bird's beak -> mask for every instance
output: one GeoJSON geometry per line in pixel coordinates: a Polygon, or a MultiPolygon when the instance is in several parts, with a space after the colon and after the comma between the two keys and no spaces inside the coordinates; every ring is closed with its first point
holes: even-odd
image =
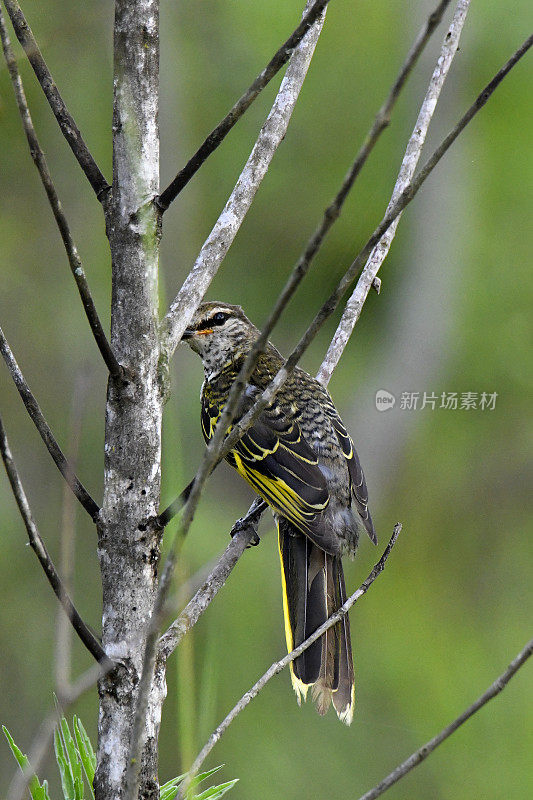
{"type": "Polygon", "coordinates": [[[182,336],[182,340],[187,340],[193,337],[196,332],[194,329],[188,328],[186,328],[182,336]]]}

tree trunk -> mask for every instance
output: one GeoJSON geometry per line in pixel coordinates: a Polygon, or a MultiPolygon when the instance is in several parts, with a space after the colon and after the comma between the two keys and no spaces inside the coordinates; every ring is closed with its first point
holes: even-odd
{"type": "MultiPolygon", "coordinates": [[[[154,603],[159,552],[159,536],[142,522],[158,512],[160,495],[161,428],[163,392],[158,370],[159,350],[158,319],[158,263],[160,220],[152,200],[158,192],[159,168],[158,100],[159,84],[159,0],[116,0],[114,39],[113,184],[106,208],[107,231],[112,259],[111,344],[129,380],[109,380],[106,411],[104,496],[99,529],[99,556],[103,588],[103,645],[109,656],[125,665],[99,683],[100,703],[97,769],[95,787],[97,800],[117,800],[123,797],[138,681],[141,673],[145,634],[154,603]]],[[[157,763],[157,741],[165,686],[164,677],[160,675],[150,697],[147,736],[143,749],[139,797],[158,798],[157,763]]]]}

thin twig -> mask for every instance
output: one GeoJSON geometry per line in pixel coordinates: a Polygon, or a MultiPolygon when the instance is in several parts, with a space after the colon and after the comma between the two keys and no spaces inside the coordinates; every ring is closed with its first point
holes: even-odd
{"type": "Polygon", "coordinates": [[[533,639],[531,639],[506,669],[476,701],[451,723],[416,751],[378,784],[359,798],[359,800],[374,800],[381,795],[405,775],[427,758],[441,743],[453,733],[488,702],[498,695],[533,653],[533,639]]]}
{"type": "MultiPolygon", "coordinates": [[[[217,431],[209,445],[211,455],[219,450],[219,444],[232,422],[234,414],[246,382],[252,373],[259,356],[263,351],[272,330],[306,274],[332,226],[339,217],[345,201],[356,180],[379,138],[389,123],[392,110],[409,76],[431,35],[439,23],[450,0],[443,0],[430,15],[413,43],[385,101],[379,110],[367,135],[337,194],[325,210],[321,220],[293,269],[269,316],[233,384],[223,411],[217,423],[217,431]]],[[[193,480],[182,493],[158,518],[158,523],[161,528],[177,513],[188,499],[192,489],[193,480]]],[[[219,462],[207,452],[206,457],[213,465],[212,470],[219,462]]]]}
{"type": "Polygon", "coordinates": [[[0,419],[0,451],[13,493],[27,532],[30,544],[36,555],[54,592],[62,605],[75,631],[86,648],[96,660],[107,668],[111,663],[99,641],[81,617],[72,602],[47,551],[34,520],[17,470],[15,465],[1,418],[0,419]]]}
{"type": "Polygon", "coordinates": [[[118,377],[122,375],[122,369],[115,356],[108,341],[99,318],[88,284],[84,269],[54,185],[44,153],[41,148],[35,131],[18,68],[11,46],[3,14],[0,8],[0,34],[6,62],[9,72],[21,120],[28,143],[31,156],[38,171],[61,236],[67,255],[71,271],[76,283],[93,336],[111,375],[118,377]]]}
{"type": "Polygon", "coordinates": [[[375,246],[399,214],[414,198],[426,179],[465,127],[485,104],[497,87],[512,68],[533,44],[533,34],[523,44],[513,55],[481,93],[465,114],[436,150],[410,184],[405,188],[350,266],[334,291],[323,305],[296,346],[283,366],[249,411],[234,426],[224,441],[224,446],[218,455],[223,459],[234,447],[237,442],[270,403],[293,370],[304,352],[324,323],[332,314],[346,291],[357,275],[375,246]]]}
{"type": "Polygon", "coordinates": [[[81,135],[81,134],[63,100],[46,64],[28,23],[18,3],[14,0],[4,0],[4,4],[14,29],[16,35],[25,52],[63,134],[97,196],[100,201],[104,199],[110,187],[102,174],[81,135]]]}
{"type": "MultiPolygon", "coordinates": [[[[533,43],[533,35],[521,46],[480,95],[409,186],[403,191],[393,208],[385,217],[347,271],[336,289],[320,310],[284,366],[278,373],[251,410],[232,430],[226,438],[217,456],[221,458],[231,450],[247,428],[272,400],[323,323],[332,313],[374,247],[396,217],[414,197],[427,177],[460,133],[477,112],[483,106],[504,77],[533,43]]],[[[202,488],[213,466],[209,459],[215,454],[209,449],[215,438],[213,437],[198,471],[162,574],[147,636],[136,710],[133,735],[130,747],[130,765],[128,781],[129,793],[125,796],[130,798],[136,784],[136,772],[138,768],[138,755],[151,680],[154,668],[158,633],[165,601],[180,546],[193,518],[202,488]]]]}
{"type": "Polygon", "coordinates": [[[30,417],[36,427],[54,462],[79,501],[91,517],[95,521],[100,511],[99,507],[78,479],[52,433],[48,424],[18,365],[1,328],[0,329],[0,350],[30,417]]]}
{"type": "MultiPolygon", "coordinates": [[[[465,126],[464,120],[468,117],[471,118],[475,112],[471,113],[474,107],[477,111],[481,107],[480,98],[484,98],[484,103],[488,98],[487,89],[493,91],[514,64],[527,49],[527,41],[509,61],[505,66],[477,99],[471,108],[441,146],[427,163],[423,171],[425,175],[418,185],[414,193],[411,197],[411,200],[425,178],[457,136],[459,131],[465,126]]],[[[305,349],[306,338],[313,329],[313,323],[308,331],[284,367],[283,367],[259,400],[251,410],[251,412],[242,419],[243,431],[246,430],[245,423],[249,425],[274,396],[277,388],[282,385],[282,380],[286,378],[295,364],[297,359],[305,349]],[[262,401],[262,406],[259,411],[256,406],[262,401]],[[288,362],[292,360],[292,367],[288,362]]],[[[372,240],[379,241],[383,231],[380,232],[380,226],[371,238],[368,243],[354,263],[357,266],[362,263],[369,254],[374,244],[371,244],[372,240]]],[[[235,433],[235,442],[242,433],[238,429],[239,425],[235,425],[230,435],[226,438],[221,456],[233,446],[232,440],[235,433]]],[[[320,326],[321,322],[326,318],[325,313],[330,314],[335,306],[331,307],[331,297],[328,305],[327,303],[321,310],[313,322],[318,323],[317,331],[320,326]]],[[[385,220],[390,225],[392,213],[399,213],[400,209],[400,203],[404,202],[405,191],[398,202],[393,206],[385,220]]],[[[161,642],[163,650],[168,656],[169,651],[172,647],[171,630],[169,628],[168,637],[161,642]]],[[[176,636],[180,638],[183,625],[187,625],[187,618],[180,620],[178,617],[175,630],[176,636]]],[[[181,526],[176,536],[182,535],[187,526],[181,526]]],[[[187,617],[189,617],[194,610],[193,605],[187,609],[187,617]]],[[[188,490],[188,496],[190,496],[191,483],[189,485],[188,490]]],[[[199,598],[203,601],[202,594],[199,598]]],[[[411,186],[407,188],[411,191],[411,186]]]]}
{"type": "Polygon", "coordinates": [[[197,151],[179,172],[168,187],[161,194],[156,201],[161,210],[165,211],[211,154],[221,143],[225,137],[246,111],[260,93],[288,60],[295,49],[326,8],[329,0],[315,0],[314,4],[304,15],[300,23],[249,87],[220,122],[211,132],[197,151]]]}
{"type": "Polygon", "coordinates": [[[249,157],[223,210],[203,246],[190,272],[161,324],[163,357],[169,360],[181,338],[184,330],[226,255],[250,207],[256,192],[268,169],[274,155],[286,132],[324,23],[324,11],[302,40],[292,56],[272,107],[249,157]]]}
{"type": "Polygon", "coordinates": [[[270,667],[254,685],[245,693],[212,734],[198,755],[188,773],[188,778],[181,788],[176,800],[183,798],[190,781],[196,774],[208,755],[232,722],[237,716],[259,693],[273,676],[280,672],[329,629],[338,622],[370,587],[384,569],[387,560],[395,544],[402,529],[401,523],[397,523],[394,527],[392,535],[388,544],[381,557],[364,582],[328,620],[316,629],[305,641],[283,658],[274,663],[270,667]]]}
{"type": "MultiPolygon", "coordinates": [[[[32,776],[38,772],[48,749],[50,741],[58,723],[58,716],[57,709],[53,708],[47,715],[41,724],[38,732],[31,746],[28,758],[29,764],[27,768],[21,771],[17,769],[8,791],[7,800],[23,800],[26,792],[27,785],[32,776]]],[[[95,685],[98,679],[104,676],[108,670],[102,668],[102,665],[93,665],[80,676],[73,685],[65,687],[63,691],[58,692],[58,701],[64,715],[68,708],[83,694],[95,685]]]]}
{"type": "MultiPolygon", "coordinates": [[[[413,177],[440,94],[458,47],[460,37],[471,0],[458,0],[452,21],[444,39],[441,50],[416,122],[405,152],[394,189],[387,209],[388,213],[413,177]]],[[[390,249],[401,215],[399,214],[370,254],[355,288],[346,305],[339,323],[317,377],[323,385],[327,385],[352,333],[370,288],[378,279],[377,274],[390,249]]]]}

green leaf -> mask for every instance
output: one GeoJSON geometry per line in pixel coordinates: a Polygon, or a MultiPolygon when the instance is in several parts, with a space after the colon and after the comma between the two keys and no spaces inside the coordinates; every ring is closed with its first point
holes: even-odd
{"type": "Polygon", "coordinates": [[[216,800],[221,797],[233,787],[237,783],[239,779],[237,778],[217,786],[213,786],[209,788],[203,792],[199,795],[195,796],[195,800],[216,800]]]}
{"type": "Polygon", "coordinates": [[[65,750],[61,735],[58,728],[54,733],[54,748],[57,762],[60,774],[63,793],[65,800],[75,800],[74,778],[65,750]]]}
{"type": "Polygon", "coordinates": [[[187,774],[185,773],[172,779],[160,787],[160,800],[173,800],[177,793],[180,785],[183,781],[187,774]]]}
{"type": "MultiPolygon", "coordinates": [[[[46,781],[41,785],[35,773],[30,779],[28,784],[33,800],[50,800],[48,793],[48,786],[46,781]]],[[[9,744],[11,750],[22,771],[25,772],[30,765],[27,757],[16,745],[10,733],[6,727],[2,726],[3,731],[9,744]]]]}
{"type": "Polygon", "coordinates": [[[73,725],[78,751],[89,787],[92,797],[94,798],[93,782],[96,768],[96,757],[88,735],[80,719],[76,716],[73,717],[73,725]]]}
{"type": "Polygon", "coordinates": [[[178,792],[179,786],[172,786],[163,791],[160,788],[160,800],[173,800],[178,792]]]}
{"type": "Polygon", "coordinates": [[[74,739],[72,736],[66,717],[62,717],[60,723],[61,731],[66,750],[67,757],[69,762],[74,785],[74,800],[83,800],[83,778],[82,767],[74,739]]]}
{"type": "Polygon", "coordinates": [[[189,789],[193,788],[203,781],[223,768],[226,764],[222,764],[212,769],[199,774],[194,777],[191,781],[189,785],[189,789]]]}
{"type": "Polygon", "coordinates": [[[22,770],[25,770],[29,764],[29,761],[26,755],[24,755],[14,742],[13,738],[8,730],[5,726],[2,726],[2,729],[11,749],[14,756],[22,770]]]}

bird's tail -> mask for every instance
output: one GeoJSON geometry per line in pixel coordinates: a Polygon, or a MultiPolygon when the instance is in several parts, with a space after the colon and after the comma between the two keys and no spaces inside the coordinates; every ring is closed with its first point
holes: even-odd
{"type": "MultiPolygon", "coordinates": [[[[285,519],[280,518],[278,523],[286,639],[289,652],[299,645],[345,602],[346,595],[343,571],[340,557],[331,555],[320,549],[285,519]]],[[[332,702],[340,720],[349,725],[352,721],[354,705],[354,675],[348,615],[344,615],[340,622],[333,626],[290,664],[292,683],[299,702],[306,699],[308,690],[312,686],[312,694],[318,713],[325,714],[332,702]]]]}

